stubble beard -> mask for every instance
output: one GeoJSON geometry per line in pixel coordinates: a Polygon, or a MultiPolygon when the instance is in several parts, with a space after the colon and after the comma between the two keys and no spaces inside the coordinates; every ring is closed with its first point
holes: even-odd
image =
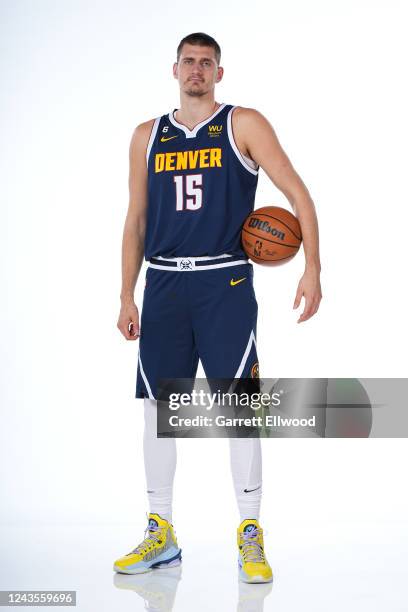
{"type": "Polygon", "coordinates": [[[200,84],[199,87],[195,86],[194,87],[187,84],[187,88],[185,89],[185,93],[191,97],[201,97],[207,93],[207,92],[203,86],[203,84],[200,84]]]}
{"type": "Polygon", "coordinates": [[[204,91],[188,90],[185,92],[188,96],[193,97],[201,97],[206,94],[205,93],[204,91]]]}

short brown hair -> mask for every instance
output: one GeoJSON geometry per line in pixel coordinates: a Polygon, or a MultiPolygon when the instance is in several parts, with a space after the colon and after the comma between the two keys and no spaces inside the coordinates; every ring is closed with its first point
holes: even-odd
{"type": "Polygon", "coordinates": [[[183,38],[180,42],[177,48],[177,62],[179,61],[183,45],[188,44],[202,46],[207,46],[213,48],[215,53],[217,64],[219,65],[221,57],[221,49],[219,45],[214,38],[202,32],[193,33],[183,38]]]}

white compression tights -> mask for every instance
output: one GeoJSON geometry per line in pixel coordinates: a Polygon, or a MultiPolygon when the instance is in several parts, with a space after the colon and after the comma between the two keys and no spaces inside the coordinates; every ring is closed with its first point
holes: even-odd
{"type": "Polygon", "coordinates": [[[157,401],[144,398],[144,435],[143,440],[144,462],[146,478],[147,492],[149,503],[150,512],[156,513],[170,522],[172,521],[172,506],[173,484],[177,461],[176,446],[176,438],[157,438],[157,401]]]}
{"type": "MultiPolygon", "coordinates": [[[[172,518],[172,504],[173,484],[177,461],[176,444],[176,438],[157,438],[157,401],[144,398],[144,420],[145,424],[143,442],[144,460],[148,498],[150,512],[157,513],[171,522],[172,518]]],[[[260,506],[262,494],[262,466],[261,443],[260,438],[244,438],[234,439],[230,438],[230,462],[234,487],[241,521],[247,518],[259,519],[260,506]]]]}

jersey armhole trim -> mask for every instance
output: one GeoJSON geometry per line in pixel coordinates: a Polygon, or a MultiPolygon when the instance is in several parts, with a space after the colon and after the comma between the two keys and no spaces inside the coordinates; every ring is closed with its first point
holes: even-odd
{"type": "MultiPolygon", "coordinates": [[[[249,158],[243,156],[239,150],[234,139],[232,125],[232,114],[236,106],[233,106],[228,113],[227,120],[227,126],[228,136],[230,144],[238,159],[247,171],[248,170],[252,175],[257,175],[259,171],[259,168],[254,167],[250,166],[246,159],[249,161],[249,158]]],[[[253,165],[255,166],[255,161],[253,165]]]]}
{"type": "Polygon", "coordinates": [[[149,158],[151,149],[157,132],[161,117],[157,117],[159,118],[156,118],[152,127],[151,133],[149,139],[146,152],[146,163],[148,167],[149,158]]]}

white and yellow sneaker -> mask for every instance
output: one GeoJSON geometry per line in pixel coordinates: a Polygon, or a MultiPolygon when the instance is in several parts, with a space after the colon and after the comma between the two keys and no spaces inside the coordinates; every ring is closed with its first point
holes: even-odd
{"type": "Polygon", "coordinates": [[[267,583],[273,580],[272,570],[265,556],[264,549],[263,532],[257,520],[253,519],[245,519],[240,525],[237,530],[237,541],[239,552],[238,558],[239,574],[239,579],[247,583],[267,583]]]}
{"type": "Polygon", "coordinates": [[[172,567],[181,564],[181,549],[179,548],[172,524],[155,513],[148,514],[148,525],[145,531],[145,539],[136,548],[126,555],[115,561],[113,568],[116,572],[127,574],[138,574],[165,567],[172,567]]]}

